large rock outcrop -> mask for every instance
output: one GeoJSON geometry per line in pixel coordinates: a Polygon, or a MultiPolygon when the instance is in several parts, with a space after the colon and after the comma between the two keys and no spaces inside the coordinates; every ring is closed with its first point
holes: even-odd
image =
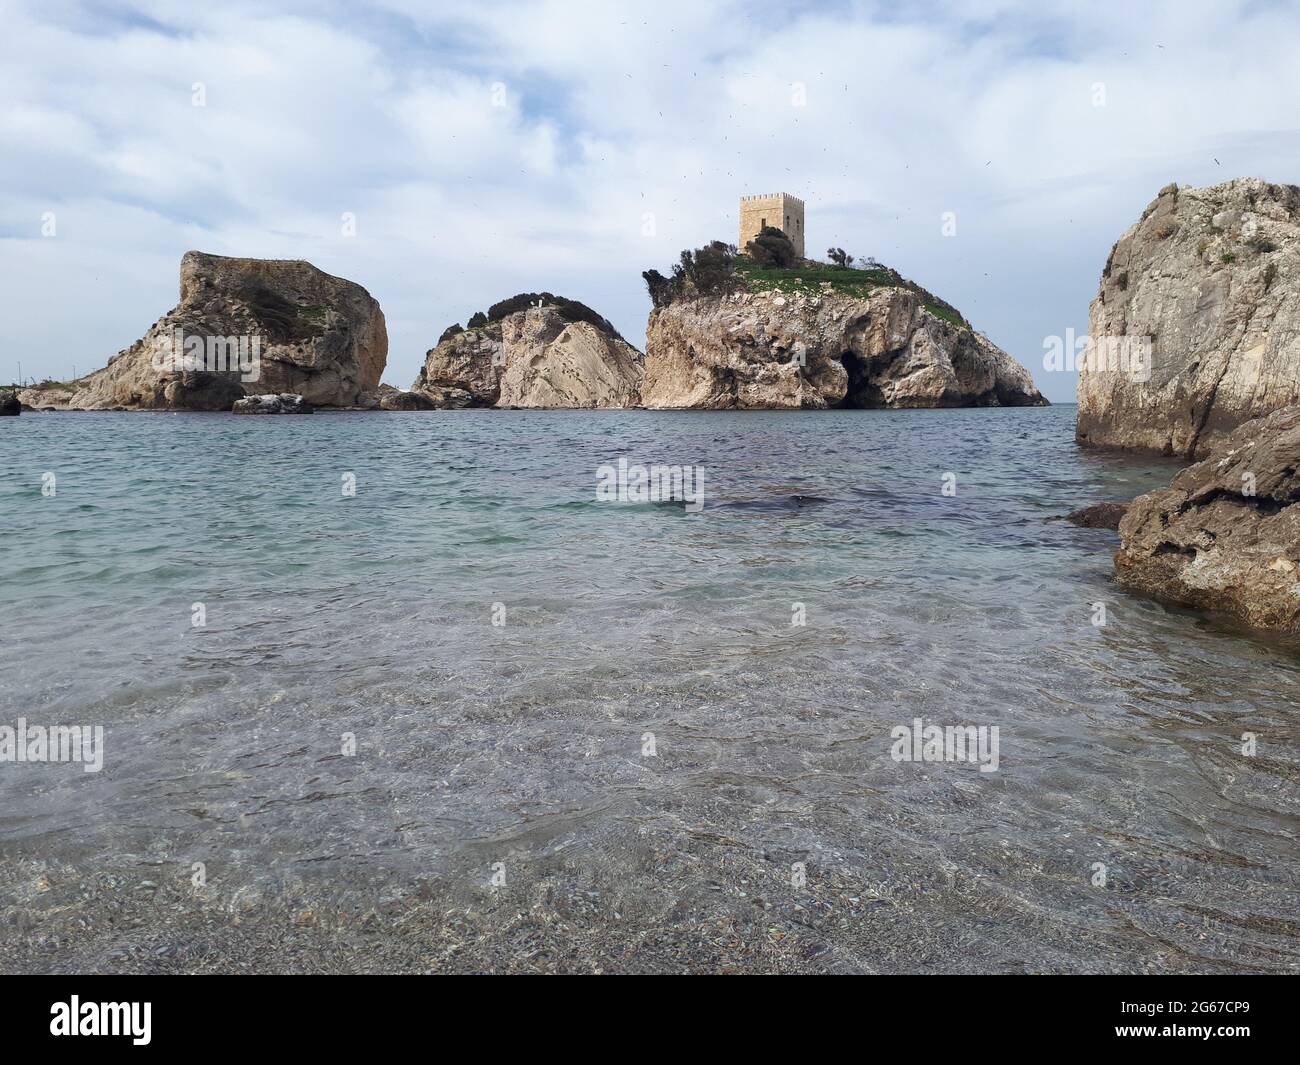
{"type": "Polygon", "coordinates": [[[590,313],[575,318],[574,305],[566,301],[522,308],[464,330],[452,327],[426,356],[425,364],[412,387],[439,407],[490,406],[509,408],[626,408],[638,405],[643,371],[643,357],[606,322],[590,313]]]}
{"type": "Polygon", "coordinates": [[[105,368],[85,378],[66,404],[73,409],[149,408],[229,410],[244,395],[295,393],[314,406],[352,406],[362,393],[376,389],[387,359],[387,331],[380,306],[360,285],[324,273],[307,262],[231,258],[190,251],[180,262],[180,303],[152,327],[141,340],[111,359],[105,368]]]}
{"type": "Polygon", "coordinates": [[[1292,407],[1244,424],[1218,442],[1206,459],[1181,471],[1169,486],[1134,499],[1120,524],[1121,549],[1115,557],[1116,576],[1124,587],[1173,603],[1230,614],[1254,626],[1300,634],[1300,407],[1292,407]]]}
{"type": "Polygon", "coordinates": [[[1300,401],[1300,188],[1239,178],[1209,188],[1167,186],[1114,246],[1104,269],[1100,291],[1090,307],[1089,333],[1099,357],[1083,361],[1078,387],[1077,439],[1084,444],[1144,449],[1189,456],[1200,456],[1243,422],[1300,401]],[[1137,368],[1121,351],[1148,342],[1150,366],[1137,368]]]}
{"type": "Polygon", "coordinates": [[[641,400],[646,407],[721,409],[869,407],[917,408],[1046,404],[1027,370],[981,335],[933,312],[915,290],[882,286],[866,296],[849,296],[824,287],[804,293],[738,291],[677,299],[652,310],[647,332],[646,368],[641,400]]]}

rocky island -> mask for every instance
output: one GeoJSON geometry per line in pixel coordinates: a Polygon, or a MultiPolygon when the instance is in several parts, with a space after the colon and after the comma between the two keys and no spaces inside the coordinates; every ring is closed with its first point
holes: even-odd
{"type": "Polygon", "coordinates": [[[148,409],[228,410],[244,396],[295,394],[313,406],[349,407],[377,387],[386,364],[388,344],[385,320],[378,303],[359,284],[329,275],[307,262],[230,258],[190,250],[180,261],[180,303],[153,325],[139,341],[110,359],[106,367],[68,385],[26,390],[19,397],[28,407],[77,410],[148,409]]]}
{"type": "Polygon", "coordinates": [[[652,304],[645,355],[625,340],[609,320],[579,301],[545,292],[520,293],[443,330],[408,392],[380,384],[389,346],[383,312],[365,289],[304,262],[229,258],[191,250],[180,262],[180,303],[102,369],[73,382],[46,382],[17,394],[24,407],[39,410],[192,410],[281,413],[334,408],[405,411],[482,407],[532,409],[796,409],[1045,405],[1028,372],[976,330],[953,306],[874,260],[858,270],[839,248],[830,264],[804,259],[782,231],[763,226],[741,253],[719,241],[683,255],[669,277],[646,271],[652,304]]]}
{"type": "Polygon", "coordinates": [[[643,372],[643,355],[626,342],[609,322],[583,303],[546,293],[522,293],[471,317],[466,329],[457,324],[448,327],[430,351],[410,392],[427,398],[434,407],[484,407],[568,409],[622,408],[638,406],[643,372]]]}
{"type": "Polygon", "coordinates": [[[864,270],[795,258],[780,247],[781,233],[768,229],[767,238],[777,249],[774,262],[752,241],[746,256],[719,242],[684,254],[671,279],[651,270],[645,275],[654,304],[648,325],[643,403],[647,408],[744,409],[909,408],[1045,405],[1028,371],[972,327],[956,309],[890,269],[871,262],[864,270]]]}

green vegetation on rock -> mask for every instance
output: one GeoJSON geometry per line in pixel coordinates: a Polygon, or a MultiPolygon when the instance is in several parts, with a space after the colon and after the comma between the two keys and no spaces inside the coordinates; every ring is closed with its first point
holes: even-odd
{"type": "Polygon", "coordinates": [[[875,290],[885,288],[904,288],[915,292],[920,298],[925,309],[935,316],[959,328],[970,329],[970,325],[956,308],[914,282],[910,281],[891,268],[874,262],[865,268],[852,268],[805,260],[787,268],[762,268],[745,256],[738,256],[735,261],[736,275],[748,292],[778,291],[784,294],[814,294],[828,290],[837,294],[857,298],[867,298],[875,290]]]}
{"type": "Polygon", "coordinates": [[[322,335],[326,328],[326,307],[310,305],[301,306],[253,279],[241,285],[236,291],[236,296],[246,305],[251,316],[261,324],[263,332],[273,344],[311,340],[322,335]]]}
{"type": "Polygon", "coordinates": [[[872,259],[865,259],[863,268],[854,268],[848,265],[854,259],[837,247],[830,250],[836,264],[800,259],[787,266],[764,265],[749,255],[737,254],[735,246],[715,241],[699,249],[683,251],[670,277],[651,269],[643,273],[654,308],[663,307],[679,300],[707,296],[722,296],[736,291],[815,295],[830,293],[864,300],[876,289],[904,289],[915,293],[928,313],[960,329],[971,330],[971,325],[957,309],[897,271],[872,259]]]}
{"type": "Polygon", "coordinates": [[[747,244],[741,253],[763,268],[788,268],[797,264],[798,258],[796,250],[791,240],[781,229],[765,225],[757,236],[747,244]]]}
{"type": "Polygon", "coordinates": [[[841,267],[805,260],[786,268],[762,268],[746,256],[738,256],[736,260],[737,275],[747,290],[753,292],[776,290],[788,294],[813,292],[829,283],[836,292],[865,299],[875,288],[898,287],[886,268],[860,269],[841,267]]]}
{"type": "Polygon", "coordinates": [[[472,331],[498,324],[510,315],[538,305],[555,307],[560,317],[569,322],[585,322],[620,340],[624,339],[609,321],[582,302],[546,292],[528,292],[518,294],[490,306],[487,312],[475,312],[468,320],[464,330],[456,322],[447,327],[440,336],[438,343],[442,343],[461,332],[472,331]]]}

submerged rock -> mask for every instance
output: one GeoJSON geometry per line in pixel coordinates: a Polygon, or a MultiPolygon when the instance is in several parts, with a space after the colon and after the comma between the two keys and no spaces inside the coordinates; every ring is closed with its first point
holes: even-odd
{"type": "Polygon", "coordinates": [[[241,396],[295,393],[321,406],[352,406],[363,393],[376,389],[387,358],[387,331],[380,306],[360,285],[327,274],[306,262],[231,258],[190,251],[180,262],[180,303],[152,327],[141,340],[112,358],[105,368],[84,378],[68,402],[70,409],[148,408],[226,410],[241,396]]]}
{"type": "Polygon", "coordinates": [[[812,290],[806,293],[736,292],[679,299],[654,308],[649,319],[642,403],[655,408],[743,409],[857,407],[933,408],[937,407],[1046,405],[1028,371],[981,335],[929,310],[922,296],[908,288],[881,287],[862,297],[812,290]]]}
{"type": "Polygon", "coordinates": [[[277,395],[260,395],[241,398],[234,403],[231,413],[256,415],[263,414],[271,415],[286,414],[313,414],[313,408],[301,395],[285,393],[277,395]]]}
{"type": "Polygon", "coordinates": [[[579,303],[550,296],[556,302],[513,309],[523,296],[492,307],[493,318],[477,315],[468,329],[446,329],[438,345],[431,350],[411,390],[426,395],[438,407],[474,405],[519,408],[623,408],[638,405],[644,357],[615,331],[612,325],[579,303]]]}
{"type": "Polygon", "coordinates": [[[1076,525],[1087,528],[1099,528],[1113,530],[1118,530],[1121,521],[1128,509],[1129,504],[1109,501],[1105,501],[1076,510],[1066,516],[1066,520],[1076,525]]]}
{"type": "Polygon", "coordinates": [[[1300,401],[1300,187],[1238,178],[1206,189],[1168,185],[1115,244],[1104,268],[1100,290],[1090,307],[1089,334],[1094,347],[1079,376],[1077,435],[1079,443],[1141,449],[1198,458],[1243,422],[1300,401]],[[1148,365],[1135,365],[1132,356],[1148,347],[1148,365]]]}
{"type": "Polygon", "coordinates": [[[1181,471],[1169,486],[1136,498],[1120,525],[1121,547],[1115,559],[1117,579],[1127,588],[1170,602],[1206,610],[1227,612],[1253,626],[1300,633],[1300,471],[1300,407],[1293,407],[1244,424],[1219,443],[1205,460],[1181,471]]]}

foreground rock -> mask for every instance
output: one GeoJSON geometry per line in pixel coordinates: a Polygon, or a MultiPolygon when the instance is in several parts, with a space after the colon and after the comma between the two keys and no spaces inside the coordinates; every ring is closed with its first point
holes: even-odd
{"type": "Polygon", "coordinates": [[[649,321],[642,402],[646,407],[717,409],[1014,406],[1046,404],[1027,370],[981,335],[928,309],[922,296],[906,288],[880,288],[861,298],[826,290],[794,294],[743,291],[679,299],[653,309],[649,321]]]}
{"type": "Polygon", "coordinates": [[[1076,525],[1086,528],[1099,528],[1113,530],[1118,530],[1121,521],[1128,509],[1129,504],[1109,501],[1105,501],[1075,511],[1066,516],[1066,520],[1076,525]]]}
{"type": "Polygon", "coordinates": [[[0,416],[20,416],[22,409],[22,404],[15,392],[10,391],[0,392],[0,416]]]}
{"type": "Polygon", "coordinates": [[[638,405],[643,371],[642,353],[625,342],[610,323],[582,304],[545,294],[523,294],[494,307],[467,330],[454,326],[445,331],[437,346],[427,353],[425,364],[411,389],[440,407],[482,406],[560,409],[626,408],[638,405]],[[543,306],[530,305],[532,297],[542,300],[543,306]]]}
{"type": "Polygon", "coordinates": [[[1114,246],[1104,269],[1100,291],[1090,308],[1089,335],[1098,346],[1096,357],[1082,367],[1079,381],[1077,439],[1085,444],[1154,450],[1175,455],[1200,456],[1243,422],[1300,401],[1300,272],[1295,263],[1300,247],[1300,188],[1239,178],[1209,188],[1167,186],[1114,246]],[[1146,337],[1150,350],[1150,366],[1134,369],[1124,350],[1136,352],[1146,337]]]}
{"type": "Polygon", "coordinates": [[[277,395],[262,395],[246,397],[236,400],[232,408],[232,413],[237,414],[260,415],[307,414],[313,413],[313,408],[301,395],[286,393],[277,395]]]}
{"type": "Polygon", "coordinates": [[[360,285],[326,274],[307,262],[229,258],[190,251],[181,259],[179,304],[152,327],[141,340],[111,359],[105,368],[84,378],[66,405],[72,409],[150,408],[228,410],[241,396],[295,393],[320,406],[352,406],[364,392],[376,389],[387,360],[387,332],[379,304],[360,285]]]}
{"type": "Polygon", "coordinates": [[[1135,499],[1120,526],[1122,546],[1115,560],[1117,579],[1128,588],[1170,602],[1202,609],[1229,613],[1254,626],[1300,633],[1300,466],[1300,407],[1292,407],[1242,425],[1214,448],[1207,459],[1180,472],[1168,486],[1135,499]]]}

